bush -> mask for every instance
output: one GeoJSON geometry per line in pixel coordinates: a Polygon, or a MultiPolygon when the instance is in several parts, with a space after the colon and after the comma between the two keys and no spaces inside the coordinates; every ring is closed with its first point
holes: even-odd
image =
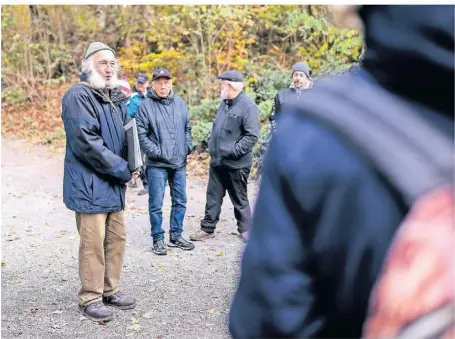
{"type": "Polygon", "coordinates": [[[28,94],[23,88],[19,87],[8,87],[2,91],[2,99],[3,103],[13,105],[21,104],[31,100],[31,96],[28,95],[28,94]]]}
{"type": "Polygon", "coordinates": [[[213,123],[211,122],[198,121],[192,126],[193,146],[194,147],[204,149],[207,147],[207,139],[210,133],[212,126],[213,123]]]}

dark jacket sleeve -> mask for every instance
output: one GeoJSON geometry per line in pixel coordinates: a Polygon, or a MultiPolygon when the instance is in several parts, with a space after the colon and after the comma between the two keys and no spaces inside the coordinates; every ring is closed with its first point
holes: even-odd
{"type": "Polygon", "coordinates": [[[402,212],[393,204],[394,198],[372,171],[352,153],[339,143],[335,137],[312,121],[303,123],[288,113],[283,119],[278,138],[273,138],[265,160],[264,171],[255,209],[249,240],[242,261],[241,277],[230,312],[230,331],[234,338],[303,338],[341,336],[343,325],[355,338],[360,336],[370,292],[392,237],[402,217],[402,212]],[[338,312],[339,318],[330,324],[330,317],[338,312]],[[323,155],[332,154],[329,158],[323,155]]]}
{"type": "Polygon", "coordinates": [[[192,150],[192,129],[190,120],[190,116],[188,108],[185,103],[184,105],[187,118],[185,126],[185,137],[187,142],[188,150],[188,154],[190,154],[192,150]]]}
{"type": "Polygon", "coordinates": [[[77,158],[88,166],[94,171],[102,175],[107,175],[117,180],[122,183],[128,182],[131,178],[131,173],[129,170],[127,161],[114,153],[104,146],[104,142],[99,133],[100,125],[98,120],[95,115],[95,109],[91,107],[90,100],[82,94],[76,93],[71,93],[64,99],[62,116],[69,146],[77,158]]]}
{"type": "Polygon", "coordinates": [[[260,128],[258,106],[254,104],[250,104],[247,109],[242,118],[242,124],[243,134],[240,140],[237,141],[234,147],[234,157],[239,158],[252,150],[258,139],[259,135],[260,128]]]}
{"type": "Polygon", "coordinates": [[[161,156],[161,150],[156,139],[155,139],[153,131],[151,131],[152,127],[146,105],[146,98],[140,105],[136,113],[138,135],[141,151],[146,154],[149,159],[154,160],[159,160],[161,156]]]}

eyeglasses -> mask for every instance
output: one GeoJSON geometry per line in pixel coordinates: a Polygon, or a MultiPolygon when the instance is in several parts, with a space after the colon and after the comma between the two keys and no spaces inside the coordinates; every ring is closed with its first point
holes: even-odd
{"type": "Polygon", "coordinates": [[[112,69],[116,69],[117,67],[117,62],[113,61],[109,62],[104,60],[102,60],[95,66],[99,69],[105,69],[109,68],[112,69]]]}

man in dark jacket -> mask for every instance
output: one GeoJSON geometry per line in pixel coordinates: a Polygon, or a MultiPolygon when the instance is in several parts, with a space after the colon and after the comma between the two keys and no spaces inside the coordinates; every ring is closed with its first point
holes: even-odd
{"type": "Polygon", "coordinates": [[[79,272],[82,285],[79,292],[79,307],[82,313],[90,319],[96,321],[107,321],[112,319],[113,313],[104,304],[123,309],[135,308],[135,299],[121,294],[118,287],[125,249],[126,237],[123,211],[125,207],[125,193],[126,185],[137,173],[131,173],[128,167],[126,141],[124,126],[129,120],[124,101],[125,97],[117,86],[117,73],[119,69],[114,50],[102,43],[93,41],[88,48],[82,67],[84,81],[70,88],[62,99],[62,117],[67,139],[64,167],[63,198],[67,207],[76,212],[76,221],[81,240],[79,250],[79,272]]]}
{"type": "Polygon", "coordinates": [[[147,157],[147,170],[149,186],[149,210],[154,253],[160,255],[167,255],[167,248],[164,242],[164,232],[162,228],[162,208],[166,184],[168,181],[171,190],[172,206],[170,221],[170,233],[169,246],[176,247],[186,250],[193,250],[195,245],[182,238],[183,224],[186,208],[187,199],[186,192],[186,160],[192,149],[192,139],[188,108],[182,98],[173,92],[171,75],[167,69],[162,68],[156,70],[153,75],[151,90],[139,109],[136,115],[139,139],[142,151],[147,157]]]}
{"type": "Polygon", "coordinates": [[[299,98],[304,91],[312,87],[311,74],[312,74],[311,70],[307,64],[303,62],[299,62],[294,64],[292,68],[292,85],[288,88],[283,89],[279,91],[276,95],[274,99],[274,103],[271,114],[269,119],[271,123],[272,131],[275,132],[276,130],[276,118],[279,114],[285,105],[288,104],[297,98],[299,98]]]}
{"type": "Polygon", "coordinates": [[[207,189],[207,200],[205,210],[205,216],[201,223],[201,228],[189,238],[194,241],[199,241],[214,237],[214,232],[220,216],[222,202],[227,189],[233,205],[239,233],[242,239],[246,242],[251,215],[247,192],[248,179],[253,159],[253,147],[257,141],[259,133],[259,127],[258,106],[243,91],[243,78],[241,73],[237,71],[229,71],[218,77],[222,80],[221,87],[221,96],[223,100],[218,108],[208,142],[208,147],[211,158],[209,173],[209,181],[207,189]]]}
{"type": "MultiPolygon", "coordinates": [[[[265,161],[264,173],[256,206],[250,238],[243,257],[241,278],[230,312],[230,331],[235,338],[361,338],[370,294],[396,230],[410,208],[399,189],[362,155],[356,147],[324,124],[298,111],[283,111],[277,136],[273,139],[265,161]]],[[[430,126],[454,141],[454,6],[395,6],[363,6],[360,11],[365,27],[366,53],[359,76],[347,74],[328,81],[345,83],[355,80],[371,97],[362,98],[386,112],[388,107],[372,93],[380,92],[399,101],[407,108],[416,113],[430,126]]],[[[307,98],[322,94],[318,87],[306,94],[307,98]]],[[[357,88],[345,88],[354,95],[357,88]]],[[[412,173],[412,166],[402,170],[412,173]]],[[[397,109],[391,117],[401,115],[397,109]]],[[[347,99],[345,109],[352,107],[347,99]]],[[[414,128],[411,123],[408,133],[414,128]]],[[[392,120],[390,126],[397,125],[392,120]]]]}

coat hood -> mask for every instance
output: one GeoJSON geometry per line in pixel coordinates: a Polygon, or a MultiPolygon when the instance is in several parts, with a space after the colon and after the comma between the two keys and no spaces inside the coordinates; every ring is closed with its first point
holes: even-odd
{"type": "Polygon", "coordinates": [[[381,6],[362,6],[358,12],[364,23],[365,42],[367,47],[363,63],[364,69],[369,73],[383,86],[393,92],[429,107],[443,114],[453,117],[454,113],[454,6],[448,5],[432,6],[426,5],[422,6],[414,5],[405,6],[391,5],[381,6]]]}

